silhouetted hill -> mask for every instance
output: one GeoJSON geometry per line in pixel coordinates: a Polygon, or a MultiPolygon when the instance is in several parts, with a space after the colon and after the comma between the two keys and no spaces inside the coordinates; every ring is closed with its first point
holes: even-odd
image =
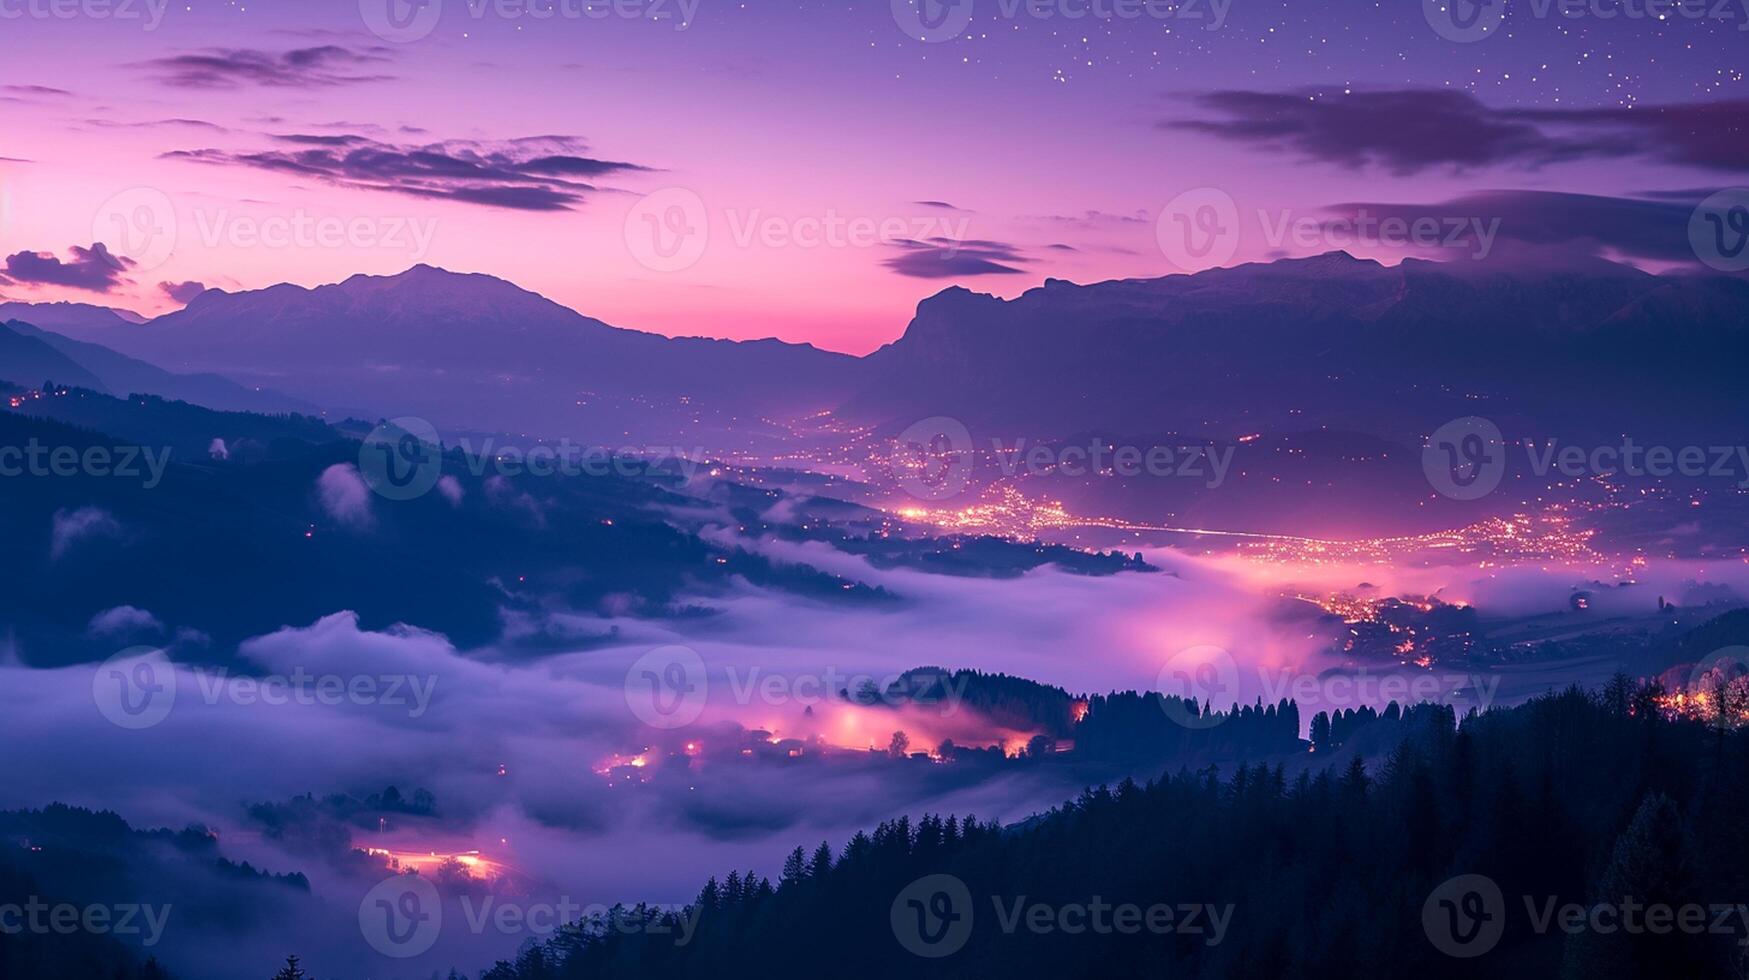
{"type": "Polygon", "coordinates": [[[104,390],[104,385],[95,375],[39,337],[20,329],[24,325],[16,323],[0,324],[0,377],[24,388],[35,388],[45,381],[104,390]]]}
{"type": "Polygon", "coordinates": [[[892,820],[842,846],[792,852],[777,883],[751,872],[710,879],[685,914],[697,917],[688,942],[677,944],[678,914],[645,906],[619,907],[484,973],[483,980],[813,977],[825,962],[838,977],[1007,977],[1015,980],[1124,977],[1572,977],[1735,976],[1743,967],[1743,922],[1683,929],[1536,927],[1543,909],[1628,908],[1700,906],[1730,914],[1749,879],[1749,838],[1737,830],[1749,798],[1749,729],[1726,734],[1697,723],[1664,721],[1632,684],[1620,679],[1598,695],[1572,690],[1468,719],[1459,728],[1449,708],[1423,704],[1376,721],[1379,757],[1323,769],[1241,764],[1231,776],[1213,768],[1091,790],[1048,813],[1013,827],[936,815],[892,820]],[[1483,935],[1441,915],[1444,897],[1496,931],[1483,935]],[[1114,928],[1114,908],[1135,906],[1132,928],[1114,928]],[[1162,905],[1173,915],[1143,928],[1140,912],[1162,905]],[[1483,876],[1495,894],[1478,893],[1462,876],[1483,876]],[[1104,926],[1089,916],[1094,905],[1104,906],[1104,926]]]}
{"type": "Polygon", "coordinates": [[[209,374],[175,374],[93,343],[74,340],[17,319],[0,326],[1,330],[36,340],[58,352],[81,370],[79,374],[29,372],[30,360],[15,361],[0,350],[0,372],[11,371],[23,377],[6,376],[8,380],[33,386],[44,380],[90,388],[122,396],[139,393],[186,401],[222,410],[273,412],[316,412],[314,405],[267,390],[248,389],[220,376],[209,374]]]}
{"type": "Polygon", "coordinates": [[[628,428],[647,438],[703,425],[754,424],[758,413],[815,410],[831,404],[848,387],[853,358],[783,342],[677,339],[613,327],[492,276],[454,273],[420,264],[394,277],[359,276],[312,289],[286,284],[240,293],[208,289],[187,307],[138,327],[95,329],[78,334],[178,371],[212,371],[253,384],[264,384],[329,407],[371,416],[419,415],[445,427],[623,439],[628,428]]]}
{"type": "Polygon", "coordinates": [[[1658,276],[1603,261],[1548,267],[1408,260],[1393,268],[1339,252],[1183,275],[1077,285],[1054,279],[1010,301],[953,287],[924,301],[902,337],[867,358],[870,376],[846,408],[850,415],[894,425],[943,414],[993,433],[1047,437],[1088,429],[1169,429],[1225,435],[1327,425],[1412,441],[1453,417],[1476,414],[1539,431],[1680,433],[1690,441],[1741,427],[1745,413],[1733,367],[1749,354],[1749,283],[1737,278],[1658,276]]]}
{"type": "Polygon", "coordinates": [[[15,302],[0,303],[0,320],[17,319],[32,323],[49,330],[75,332],[94,329],[99,330],[136,325],[146,322],[147,318],[128,310],[97,305],[62,301],[47,303],[15,302]]]}
{"type": "Polygon", "coordinates": [[[336,442],[347,437],[320,418],[296,414],[268,415],[243,411],[222,411],[182,401],[141,394],[121,398],[91,390],[68,386],[52,396],[25,400],[16,411],[22,415],[60,422],[143,446],[167,451],[179,462],[208,462],[217,457],[240,463],[300,456],[315,446],[336,442]]]}

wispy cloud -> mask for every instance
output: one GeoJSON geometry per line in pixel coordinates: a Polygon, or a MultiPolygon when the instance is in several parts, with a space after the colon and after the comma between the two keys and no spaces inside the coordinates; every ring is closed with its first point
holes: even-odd
{"type": "Polygon", "coordinates": [[[1029,260],[1017,246],[997,241],[933,238],[922,241],[904,240],[894,242],[889,245],[901,253],[885,259],[882,264],[901,275],[928,279],[953,278],[995,274],[1022,274],[1023,270],[1010,263],[1023,263],[1029,260]]]}
{"type": "Polygon", "coordinates": [[[159,282],[159,288],[164,295],[176,302],[185,305],[209,288],[203,283],[198,281],[170,282],[159,282]]]}
{"type": "Polygon", "coordinates": [[[160,84],[189,89],[231,89],[255,86],[274,88],[322,88],[383,81],[394,78],[377,67],[392,60],[388,49],[380,47],[355,49],[332,44],[274,52],[244,48],[233,49],[215,48],[187,54],[169,56],[144,62],[142,66],[160,84]]]}
{"type": "Polygon", "coordinates": [[[1749,144],[1741,136],[1749,122],[1749,100],[1613,109],[1496,109],[1463,91],[1411,89],[1333,94],[1301,89],[1275,92],[1230,90],[1196,96],[1195,103],[1206,116],[1160,122],[1162,128],[1191,131],[1356,169],[1375,166],[1403,176],[1435,168],[1469,169],[1505,165],[1537,167],[1575,160],[1638,157],[1714,170],[1749,171],[1749,144]]]}
{"type": "Polygon", "coordinates": [[[293,134],[273,136],[273,141],[297,148],[250,151],[207,149],[172,151],[166,157],[219,165],[236,165],[312,178],[344,186],[529,211],[571,211],[596,185],[587,180],[624,172],[646,171],[646,166],[585,156],[586,142],[573,136],[539,136],[499,142],[455,141],[417,145],[390,144],[356,134],[293,134]]]}
{"type": "Polygon", "coordinates": [[[1611,254],[1660,262],[1693,263],[1696,257],[1688,235],[1688,223],[1701,192],[1683,192],[1656,199],[1523,190],[1483,191],[1436,203],[1391,203],[1359,202],[1339,204],[1326,209],[1338,219],[1353,221],[1364,215],[1375,221],[1394,219],[1407,222],[1430,220],[1461,231],[1464,240],[1450,242],[1452,248],[1469,249],[1477,243],[1469,239],[1477,218],[1497,222],[1497,237],[1505,241],[1581,254],[1611,254]]]}
{"type": "Polygon", "coordinates": [[[0,91],[7,95],[22,98],[61,98],[70,97],[74,94],[68,90],[49,86],[30,84],[6,84],[0,86],[0,91]]]}

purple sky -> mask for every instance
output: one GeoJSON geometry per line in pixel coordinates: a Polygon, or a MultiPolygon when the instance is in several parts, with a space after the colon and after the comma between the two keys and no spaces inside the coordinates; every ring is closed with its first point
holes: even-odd
{"type": "Polygon", "coordinates": [[[611,323],[668,333],[796,339],[860,353],[897,337],[917,300],[954,282],[1009,296],[1054,276],[1083,282],[1347,247],[1383,258],[1425,249],[1281,231],[1284,221],[1323,222],[1353,202],[1391,203],[1395,213],[1500,223],[1499,239],[1583,247],[1657,263],[1680,259],[1647,223],[1676,221],[1702,193],[1741,183],[1749,162],[1742,70],[1749,2],[1662,7],[1599,1],[1576,10],[1513,0],[1504,25],[1472,43],[1447,39],[1418,0],[1387,3],[1200,0],[1171,8],[1135,0],[971,0],[963,30],[953,8],[927,42],[901,29],[916,13],[881,2],[804,3],[625,0],[582,16],[583,0],[557,0],[559,15],[537,18],[524,3],[446,0],[401,35],[381,17],[388,0],[121,3],[0,0],[6,40],[0,86],[0,293],[15,299],[79,299],[162,313],[202,283],[233,289],[399,271],[417,261],[503,276],[611,323]],[[1173,246],[1174,212],[1229,198],[1240,221],[1231,249],[1193,255],[1173,246]]]}

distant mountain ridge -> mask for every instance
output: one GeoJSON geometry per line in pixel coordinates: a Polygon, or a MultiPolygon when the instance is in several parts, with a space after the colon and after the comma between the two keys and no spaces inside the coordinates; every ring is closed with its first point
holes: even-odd
{"type": "Polygon", "coordinates": [[[697,338],[673,338],[614,327],[490,275],[454,273],[420,264],[397,276],[359,276],[313,289],[287,284],[240,293],[208,289],[185,308],[135,328],[92,329],[81,336],[177,371],[215,371],[250,384],[269,386],[329,407],[371,415],[420,415],[440,424],[495,431],[623,437],[631,428],[660,416],[668,429],[694,420],[704,405],[722,414],[723,420],[828,407],[850,385],[855,358],[774,340],[740,342],[697,338]]]}
{"type": "Polygon", "coordinates": [[[32,388],[48,380],[58,385],[82,387],[123,397],[132,394],[151,394],[221,410],[278,413],[288,412],[315,413],[314,405],[264,390],[251,390],[215,374],[175,374],[94,343],[76,341],[29,323],[14,320],[0,325],[0,378],[32,388]]]}
{"type": "Polygon", "coordinates": [[[17,319],[51,330],[137,325],[147,322],[148,318],[129,310],[90,304],[70,302],[37,303],[13,301],[0,303],[0,321],[17,319]]]}
{"type": "Polygon", "coordinates": [[[1445,420],[1476,413],[1526,432],[1647,433],[1694,440],[1740,430],[1747,417],[1736,366],[1749,357],[1749,279],[1659,275],[1598,259],[1545,263],[1404,261],[1394,267],[1336,252],[1181,275],[1080,285],[1053,279],[1009,301],[955,286],[923,300],[900,338],[863,359],[784,342],[674,338],[611,326],[499,278],[418,265],[396,276],[358,276],[315,288],[286,284],[237,293],[209,289],[181,310],[138,325],[88,309],[63,311],[67,334],[179,372],[212,372],[361,417],[419,415],[445,427],[614,441],[737,435],[769,418],[828,410],[894,432],[921,418],[951,415],[984,434],[1046,438],[1087,431],[1174,431],[1224,439],[1251,432],[1337,428],[1414,442],[1445,420]]]}
{"type": "Polygon", "coordinates": [[[30,333],[28,325],[13,322],[0,324],[0,379],[29,388],[34,388],[46,381],[73,386],[105,390],[101,381],[91,372],[41,338],[30,333]]]}
{"type": "Polygon", "coordinates": [[[923,301],[902,337],[866,358],[869,376],[845,410],[868,420],[947,415],[1000,432],[1057,435],[1089,428],[1174,428],[1234,435],[1257,428],[1336,426],[1406,437],[1463,414],[1494,415],[1557,427],[1580,425],[1603,431],[1633,431],[1633,422],[1666,428],[1704,418],[1738,431],[1746,417],[1738,366],[1749,356],[1749,281],[1740,278],[1659,276],[1601,260],[1548,268],[1407,260],[1393,267],[1339,253],[1158,278],[1077,285],[1054,279],[1010,301],[953,287],[923,301]]]}

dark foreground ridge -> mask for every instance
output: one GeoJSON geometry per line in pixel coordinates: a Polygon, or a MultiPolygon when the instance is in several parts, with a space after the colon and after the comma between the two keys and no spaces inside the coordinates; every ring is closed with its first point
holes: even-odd
{"type": "Polygon", "coordinates": [[[889,822],[840,850],[795,851],[777,885],[749,873],[711,880],[686,911],[627,908],[618,919],[587,922],[486,972],[483,980],[569,978],[1006,977],[1457,977],[1484,969],[1493,977],[1736,977],[1749,965],[1749,927],[1739,911],[1749,888],[1749,840],[1740,823],[1749,805],[1749,734],[1660,718],[1650,690],[1620,677],[1600,694],[1575,689],[1457,723],[1450,709],[1425,704],[1402,713],[1398,746],[1378,762],[1288,776],[1279,765],[1180,773],[1151,783],[1097,789],[1017,828],[937,816],[889,822]],[[1172,908],[1175,929],[1138,928],[1119,930],[1116,908],[1172,908]],[[1562,928],[1568,906],[1624,912],[1616,930],[1562,928]],[[1652,906],[1707,922],[1699,931],[1645,927],[1652,906]],[[1071,906],[1093,911],[1105,905],[1104,932],[1071,906]],[[690,916],[697,916],[689,942],[678,941],[690,916]]]}

